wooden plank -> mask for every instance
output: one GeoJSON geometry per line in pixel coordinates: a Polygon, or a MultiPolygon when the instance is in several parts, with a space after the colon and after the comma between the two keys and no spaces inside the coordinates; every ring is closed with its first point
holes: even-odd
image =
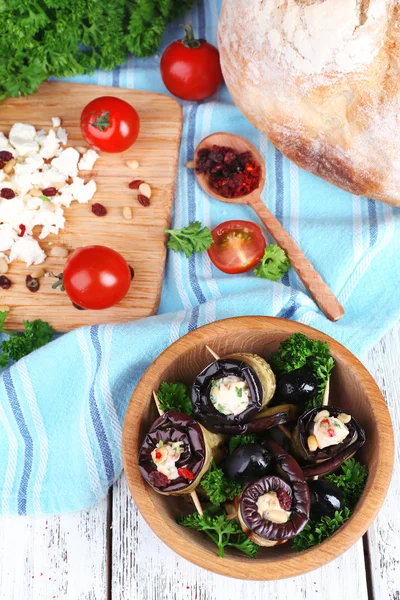
{"type": "MultiPolygon", "coordinates": [[[[111,154],[102,153],[87,179],[92,178],[96,181],[98,188],[93,200],[106,206],[108,215],[100,218],[92,214],[90,205],[73,202],[69,209],[65,209],[66,227],[58,236],[51,235],[41,242],[43,250],[50,250],[49,242],[65,245],[71,251],[84,245],[99,244],[109,246],[121,253],[135,270],[135,278],[127,295],[117,306],[101,311],[80,311],[74,308],[66,295],[52,289],[53,279],[41,279],[41,289],[33,295],[25,287],[25,277],[31,271],[20,261],[12,262],[8,275],[14,285],[7,291],[0,290],[0,304],[8,304],[12,309],[7,321],[8,329],[21,329],[23,319],[45,318],[57,331],[66,331],[82,325],[128,321],[155,313],[159,303],[166,253],[164,228],[169,225],[177,166],[182,123],[182,110],[174,99],[160,94],[99,86],[53,82],[43,83],[37,93],[26,98],[8,99],[0,105],[0,130],[7,134],[13,123],[20,121],[48,130],[51,126],[51,116],[59,116],[69,135],[68,146],[87,146],[81,137],[79,122],[81,110],[93,98],[103,95],[114,95],[127,101],[135,107],[141,120],[141,127],[138,139],[132,148],[123,153],[111,154]],[[151,206],[143,207],[137,201],[137,192],[128,189],[128,183],[134,179],[141,179],[149,183],[152,189],[151,206]],[[131,206],[134,218],[129,221],[122,216],[123,206],[131,206]],[[133,172],[125,163],[129,159],[137,159],[141,166],[133,172]]],[[[44,264],[45,268],[57,274],[62,271],[65,260],[48,258],[44,264]]]]}
{"type": "Polygon", "coordinates": [[[396,460],[391,485],[385,502],[375,522],[368,532],[368,544],[371,573],[371,586],[374,600],[400,600],[400,530],[399,509],[400,487],[400,470],[399,466],[400,444],[398,433],[400,429],[400,407],[399,400],[400,378],[399,364],[400,350],[400,324],[397,324],[369,353],[365,362],[381,389],[387,401],[391,414],[395,433],[396,453],[396,460]]]}
{"type": "Polygon", "coordinates": [[[57,516],[2,518],[0,522],[0,600],[49,600],[62,598],[66,600],[107,600],[107,498],[90,510],[57,516]]]}
{"type": "Polygon", "coordinates": [[[248,598],[255,600],[278,600],[319,598],[323,600],[336,600],[340,597],[362,600],[368,600],[362,541],[360,541],[341,557],[323,568],[295,579],[265,582],[248,582],[224,577],[204,570],[190,563],[173,552],[158,539],[138,513],[131,497],[124,476],[114,485],[113,500],[112,555],[112,598],[132,600],[241,600],[248,598]]]}

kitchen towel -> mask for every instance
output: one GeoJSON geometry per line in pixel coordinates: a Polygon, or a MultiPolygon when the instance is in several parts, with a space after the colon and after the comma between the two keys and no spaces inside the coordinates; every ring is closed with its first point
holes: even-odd
{"type": "MultiPolygon", "coordinates": [[[[190,256],[169,252],[159,315],[129,324],[90,327],[66,334],[7,369],[0,375],[0,513],[21,515],[70,511],[88,507],[104,496],[121,471],[121,430],[125,411],[132,392],[141,375],[162,350],[179,337],[203,324],[227,317],[243,315],[271,315],[293,319],[320,329],[337,339],[359,356],[366,352],[400,316],[399,284],[400,248],[400,210],[365,198],[355,197],[299,169],[291,163],[251,126],[234,106],[225,88],[210,100],[202,103],[183,103],[184,126],[172,226],[181,227],[196,219],[211,227],[230,219],[258,220],[249,208],[220,204],[206,196],[196,183],[193,172],[183,167],[202,138],[216,131],[231,131],[248,138],[259,148],[267,163],[268,181],[263,193],[263,200],[291,234],[343,304],[347,314],[337,323],[331,323],[322,315],[292,270],[278,283],[257,279],[253,273],[231,276],[219,272],[211,265],[207,253],[190,256]]],[[[176,25],[169,28],[158,56],[143,60],[129,58],[125,65],[111,73],[99,72],[73,81],[166,92],[159,75],[160,53],[171,40],[181,37],[181,29],[176,25]]],[[[197,5],[187,17],[199,35],[214,43],[220,2],[205,0],[197,5]]]]}

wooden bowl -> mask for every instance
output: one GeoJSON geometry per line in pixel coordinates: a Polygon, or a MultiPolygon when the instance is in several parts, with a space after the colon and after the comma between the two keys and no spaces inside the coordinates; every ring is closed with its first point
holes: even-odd
{"type": "Polygon", "coordinates": [[[129,488],[141,514],[159,538],[178,554],[199,566],[219,574],[249,580],[273,580],[296,576],[322,566],[341,555],[363,535],[375,518],[383,502],[390,482],[394,457],[393,433],[390,416],[380,390],[367,370],[348,350],[328,336],[310,327],[284,319],[264,317],[238,317],[209,324],[190,333],[173,344],[159,356],[143,375],[132,396],[126,415],[123,431],[123,461],[129,488]],[[369,474],[365,490],[350,520],[335,534],[320,545],[299,553],[291,549],[289,544],[268,548],[260,548],[256,558],[252,559],[234,551],[227,551],[224,559],[217,558],[217,548],[204,534],[177,525],[176,518],[184,512],[195,511],[184,498],[172,498],[157,494],[142,478],[138,466],[138,453],[144,437],[157,414],[152,398],[152,391],[157,390],[163,381],[181,381],[190,385],[198,373],[213,360],[205,347],[206,343],[221,356],[240,351],[257,353],[266,358],[278,347],[279,343],[295,332],[302,332],[312,339],[327,341],[336,364],[331,380],[330,401],[354,415],[366,432],[367,441],[357,457],[369,467],[369,474]]]}

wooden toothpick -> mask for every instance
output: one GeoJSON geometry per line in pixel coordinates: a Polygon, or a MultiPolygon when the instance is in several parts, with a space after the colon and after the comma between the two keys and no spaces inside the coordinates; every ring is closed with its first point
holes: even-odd
{"type": "Polygon", "coordinates": [[[220,356],[216,353],[207,345],[205,345],[205,347],[216,360],[219,360],[220,358],[220,356]]]}

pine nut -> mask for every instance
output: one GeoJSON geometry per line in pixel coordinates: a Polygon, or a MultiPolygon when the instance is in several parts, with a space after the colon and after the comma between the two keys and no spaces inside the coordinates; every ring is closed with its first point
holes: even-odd
{"type": "Polygon", "coordinates": [[[190,160],[185,163],[185,167],[189,169],[194,169],[194,160],[190,160]]]}
{"type": "Polygon", "coordinates": [[[330,414],[328,410],[323,410],[318,412],[314,418],[314,422],[316,422],[320,420],[321,419],[330,417],[330,414]]]}
{"type": "Polygon", "coordinates": [[[28,193],[33,197],[39,197],[43,195],[41,190],[40,190],[36,188],[32,188],[28,193]]]}
{"type": "Polygon", "coordinates": [[[132,218],[132,211],[130,207],[126,206],[123,209],[122,214],[123,212],[123,217],[128,220],[131,220],[132,218]]]}
{"type": "Polygon", "coordinates": [[[31,273],[31,276],[36,279],[39,279],[44,276],[45,273],[43,268],[38,267],[38,268],[33,269],[31,273]]]}
{"type": "Polygon", "coordinates": [[[352,417],[349,415],[345,413],[340,413],[337,418],[343,423],[345,424],[350,422],[352,417]]]}
{"type": "Polygon", "coordinates": [[[87,148],[82,146],[78,146],[74,148],[82,155],[86,153],[87,149],[87,148]]]}
{"type": "Polygon", "coordinates": [[[11,173],[13,170],[17,162],[16,159],[11,159],[11,160],[7,162],[3,168],[3,171],[7,174],[11,173]]]}
{"type": "Polygon", "coordinates": [[[139,187],[139,193],[145,196],[150,199],[151,197],[152,192],[150,186],[146,183],[142,183],[139,187]]]}
{"type": "Polygon", "coordinates": [[[0,275],[2,275],[8,272],[8,264],[5,258],[4,257],[0,257],[0,275]]]}
{"type": "Polygon", "coordinates": [[[315,436],[314,435],[310,435],[307,439],[307,444],[310,451],[311,452],[313,452],[317,450],[318,448],[318,442],[315,436]]]}
{"type": "Polygon", "coordinates": [[[52,246],[49,252],[49,256],[53,257],[62,258],[66,258],[68,255],[68,249],[62,246],[52,246]]]}
{"type": "Polygon", "coordinates": [[[288,521],[288,517],[286,513],[284,511],[276,510],[272,510],[274,509],[264,512],[263,517],[268,520],[274,523],[281,524],[281,523],[285,523],[288,521]]]}
{"type": "Polygon", "coordinates": [[[127,161],[126,164],[130,169],[134,170],[138,169],[139,165],[139,162],[136,160],[129,160],[131,161],[127,161]]]}

